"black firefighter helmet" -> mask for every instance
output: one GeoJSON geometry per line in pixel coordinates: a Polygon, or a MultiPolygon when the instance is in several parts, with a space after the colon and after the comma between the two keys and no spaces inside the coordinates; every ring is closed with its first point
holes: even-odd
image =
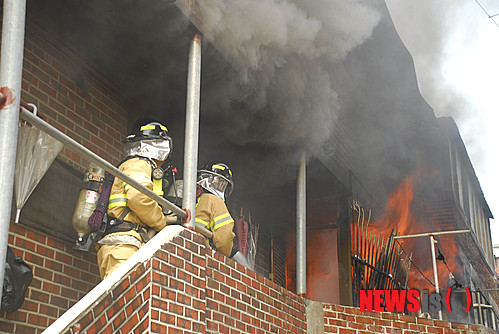
{"type": "Polygon", "coordinates": [[[169,140],[168,131],[167,127],[161,123],[153,119],[149,118],[139,118],[135,123],[133,127],[131,132],[124,141],[124,143],[133,142],[145,139],[162,139],[169,140]]]}

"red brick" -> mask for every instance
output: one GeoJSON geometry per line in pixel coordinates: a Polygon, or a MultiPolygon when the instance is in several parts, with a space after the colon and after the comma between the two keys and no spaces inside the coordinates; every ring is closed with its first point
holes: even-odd
{"type": "Polygon", "coordinates": [[[67,254],[60,251],[57,251],[55,255],[56,260],[57,260],[69,265],[72,265],[73,259],[70,255],[67,254]]]}
{"type": "Polygon", "coordinates": [[[28,322],[29,324],[33,324],[39,326],[47,327],[48,323],[48,321],[47,317],[41,315],[33,314],[32,313],[28,315],[28,322]]]}
{"type": "Polygon", "coordinates": [[[139,320],[136,314],[134,314],[126,319],[126,321],[122,326],[120,329],[122,333],[131,333],[133,328],[139,323],[139,320]]]}
{"type": "Polygon", "coordinates": [[[364,317],[358,316],[357,316],[355,321],[359,323],[368,324],[373,324],[374,322],[375,321],[371,318],[364,317]]]}
{"type": "Polygon", "coordinates": [[[149,323],[149,318],[147,317],[145,317],[141,323],[139,325],[134,332],[134,334],[141,334],[145,332],[148,327],[149,323]]]}
{"type": "Polygon", "coordinates": [[[16,333],[30,334],[34,334],[36,333],[36,329],[32,327],[21,324],[16,324],[16,333]]]}
{"type": "Polygon", "coordinates": [[[338,319],[328,319],[328,324],[330,325],[342,327],[347,327],[347,321],[342,320],[338,319]]]}
{"type": "Polygon", "coordinates": [[[8,333],[14,333],[14,323],[10,323],[2,320],[0,320],[0,331],[8,333]]]}
{"type": "Polygon", "coordinates": [[[356,334],[356,330],[349,329],[343,328],[339,328],[338,331],[338,333],[343,334],[356,334]]]}
{"type": "Polygon", "coordinates": [[[347,325],[347,327],[352,328],[359,330],[364,330],[366,329],[366,325],[364,324],[362,324],[354,322],[348,322],[347,325]]]}
{"type": "Polygon", "coordinates": [[[49,296],[47,293],[39,291],[32,289],[30,289],[30,294],[29,296],[30,298],[39,302],[43,302],[48,303],[49,301],[49,296]]]}
{"type": "Polygon", "coordinates": [[[61,287],[58,285],[54,284],[46,281],[42,283],[42,287],[45,292],[48,292],[53,294],[60,295],[61,291],[61,287]]]}
{"type": "Polygon", "coordinates": [[[463,323],[451,323],[451,327],[455,329],[468,329],[468,325],[463,323]]]}
{"type": "Polygon", "coordinates": [[[409,324],[404,322],[396,321],[394,321],[392,325],[394,327],[398,328],[407,329],[409,328],[409,324]]]}
{"type": "Polygon", "coordinates": [[[127,318],[124,310],[122,310],[122,311],[118,313],[116,317],[114,318],[113,323],[113,327],[115,330],[119,328],[125,322],[127,318]]]}
{"type": "Polygon", "coordinates": [[[409,329],[412,330],[414,330],[420,332],[425,332],[426,330],[426,326],[422,325],[421,325],[410,323],[409,325],[409,329]]]}
{"type": "Polygon", "coordinates": [[[428,333],[435,333],[442,334],[444,333],[444,329],[442,328],[433,327],[427,326],[427,328],[426,329],[428,333]]]}
{"type": "MultiPolygon", "coordinates": [[[[21,249],[30,251],[36,253],[36,244],[33,242],[29,240],[22,238],[16,237],[16,246],[21,249]]],[[[15,252],[16,254],[16,255],[20,256],[21,255],[15,252]]]]}
{"type": "Polygon", "coordinates": [[[383,312],[382,315],[382,317],[383,319],[398,320],[398,314],[387,313],[383,312]]]}
{"type": "Polygon", "coordinates": [[[434,320],[434,325],[440,327],[449,328],[451,327],[451,323],[446,321],[436,320],[434,320]]]}
{"type": "Polygon", "coordinates": [[[79,298],[79,291],[69,288],[62,286],[61,291],[61,296],[73,300],[78,300],[79,298]]]}

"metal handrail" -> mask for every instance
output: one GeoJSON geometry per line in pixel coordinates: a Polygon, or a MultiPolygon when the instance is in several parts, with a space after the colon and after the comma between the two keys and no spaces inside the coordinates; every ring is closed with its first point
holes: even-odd
{"type": "Polygon", "coordinates": [[[152,199],[173,212],[182,218],[186,218],[187,214],[183,210],[147,188],[137,181],[121,171],[113,165],[85,147],[74,140],[57,129],[33,114],[25,108],[21,107],[20,119],[21,118],[50,135],[55,139],[61,142],[65,146],[70,149],[104,169],[119,179],[125,182],[152,199]]]}
{"type": "MultiPolygon", "coordinates": [[[[45,132],[60,142],[69,149],[75,152],[94,163],[98,166],[106,170],[114,176],[130,185],[137,190],[184,219],[187,219],[187,213],[179,207],[145,187],[137,181],[126,174],[107,161],[85,147],[43,120],[31,113],[28,109],[21,107],[20,118],[28,122],[34,126],[45,132]]],[[[195,225],[194,230],[208,238],[212,238],[213,236],[212,232],[202,227],[195,225]]]]}

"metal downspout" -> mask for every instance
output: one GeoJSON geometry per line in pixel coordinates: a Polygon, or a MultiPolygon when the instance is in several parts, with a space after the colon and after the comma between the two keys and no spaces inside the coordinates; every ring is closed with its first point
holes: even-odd
{"type": "MultiPolygon", "coordinates": [[[[0,257],[0,283],[3,284],[5,269],[5,261],[8,242],[8,238],[11,215],[14,181],[19,115],[21,95],[22,69],[24,44],[26,6],[26,0],[4,0],[0,66],[0,138],[0,257]]],[[[0,301],[2,296],[2,291],[0,291],[0,301]]]]}
{"type": "Polygon", "coordinates": [[[183,209],[189,210],[191,214],[191,220],[185,224],[189,227],[194,227],[194,221],[196,205],[196,187],[197,175],[199,128],[200,83],[201,81],[201,35],[197,34],[192,38],[190,46],[188,66],[187,89],[186,114],[185,135],[184,157],[183,184],[183,209]]]}
{"type": "Polygon", "coordinates": [[[296,254],[297,282],[296,293],[299,295],[306,295],[306,152],[303,150],[300,157],[300,163],[297,175],[297,200],[296,217],[297,221],[296,254]]]}
{"type": "MultiPolygon", "coordinates": [[[[438,295],[439,293],[439,286],[437,268],[436,262],[435,245],[436,242],[433,235],[430,235],[431,252],[432,258],[433,271],[435,284],[435,291],[438,295]]],[[[441,308],[438,312],[439,321],[440,320],[442,320],[442,312],[441,308]]]]}

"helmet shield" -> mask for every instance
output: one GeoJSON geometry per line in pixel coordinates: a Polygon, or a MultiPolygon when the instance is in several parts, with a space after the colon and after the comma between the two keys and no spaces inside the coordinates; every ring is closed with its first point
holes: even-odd
{"type": "MultiPolygon", "coordinates": [[[[200,170],[198,176],[198,184],[208,191],[218,196],[223,200],[231,195],[234,186],[231,175],[227,174],[229,177],[222,175],[223,173],[219,172],[219,168],[205,168],[200,170]]],[[[218,165],[212,165],[215,166],[220,166],[218,165]]]]}
{"type": "Polygon", "coordinates": [[[160,161],[165,161],[169,155],[172,149],[172,144],[171,139],[168,137],[164,139],[147,139],[138,141],[134,141],[125,143],[125,155],[128,156],[135,156],[135,155],[148,158],[153,159],[160,161]]]}

